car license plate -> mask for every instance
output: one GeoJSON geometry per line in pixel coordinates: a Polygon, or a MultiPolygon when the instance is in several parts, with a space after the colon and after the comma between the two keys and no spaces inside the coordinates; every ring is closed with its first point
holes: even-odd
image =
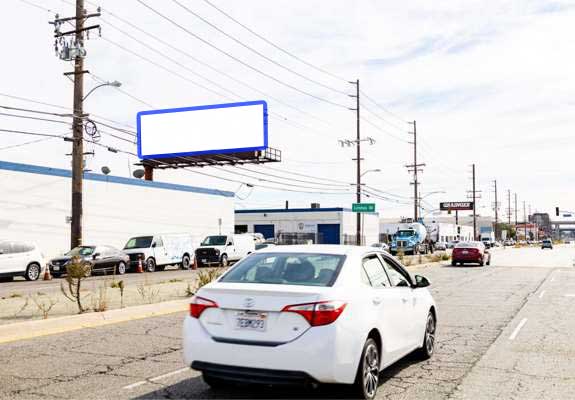
{"type": "Polygon", "coordinates": [[[266,330],[267,313],[251,312],[238,312],[236,315],[236,329],[239,330],[262,331],[262,332],[266,330]]]}
{"type": "Polygon", "coordinates": [[[60,269],[60,267],[58,266],[53,266],[53,270],[55,271],[59,271],[60,269]]]}
{"type": "Polygon", "coordinates": [[[460,253],[464,254],[468,254],[468,251],[465,250],[460,253]]]}
{"type": "Polygon", "coordinates": [[[202,259],[201,262],[203,263],[207,263],[207,259],[202,259]]]}

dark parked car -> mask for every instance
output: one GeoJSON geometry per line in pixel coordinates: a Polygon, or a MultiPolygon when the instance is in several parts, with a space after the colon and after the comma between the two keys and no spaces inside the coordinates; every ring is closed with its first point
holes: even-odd
{"type": "Polygon", "coordinates": [[[553,249],[553,241],[552,243],[551,239],[544,239],[541,244],[541,248],[544,249],[546,248],[553,249]]]}
{"type": "Polygon", "coordinates": [[[107,272],[120,274],[124,274],[129,264],[129,256],[125,253],[111,246],[79,246],[66,253],[64,256],[53,259],[49,262],[50,272],[54,277],[58,277],[66,273],[66,267],[73,257],[79,257],[91,264],[91,272],[107,272]]]}
{"type": "Polygon", "coordinates": [[[466,263],[476,263],[481,266],[486,265],[490,265],[491,255],[482,242],[476,241],[471,242],[461,242],[456,245],[452,253],[452,260],[451,264],[454,266],[458,264],[462,265],[466,263]]]}

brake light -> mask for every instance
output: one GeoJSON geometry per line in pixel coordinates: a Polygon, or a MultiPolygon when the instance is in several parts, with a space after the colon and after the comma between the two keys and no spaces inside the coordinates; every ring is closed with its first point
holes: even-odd
{"type": "Polygon", "coordinates": [[[217,303],[211,300],[198,296],[194,296],[190,304],[190,316],[195,318],[199,318],[204,311],[209,308],[216,308],[218,307],[217,303]]]}
{"type": "Polygon", "coordinates": [[[322,301],[322,302],[288,305],[281,310],[284,312],[294,312],[304,317],[311,326],[321,326],[330,324],[336,321],[346,307],[346,303],[339,301],[322,301]]]}

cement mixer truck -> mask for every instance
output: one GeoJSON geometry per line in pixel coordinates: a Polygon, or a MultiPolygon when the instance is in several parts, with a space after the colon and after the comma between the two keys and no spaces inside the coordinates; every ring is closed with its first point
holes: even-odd
{"type": "Polygon", "coordinates": [[[427,229],[422,223],[407,223],[405,224],[399,224],[397,231],[393,236],[390,247],[390,253],[394,255],[401,253],[407,255],[422,254],[426,254],[430,251],[428,243],[426,242],[427,234],[427,229]]]}

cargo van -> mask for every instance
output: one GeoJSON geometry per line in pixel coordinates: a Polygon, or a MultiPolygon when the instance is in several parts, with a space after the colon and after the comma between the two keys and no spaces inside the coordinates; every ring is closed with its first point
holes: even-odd
{"type": "Polygon", "coordinates": [[[192,235],[186,234],[165,234],[161,235],[157,235],[139,236],[130,238],[124,247],[124,252],[128,254],[130,258],[130,270],[136,270],[139,260],[142,259],[143,265],[143,269],[148,272],[153,272],[157,270],[163,271],[167,265],[177,265],[184,269],[189,269],[194,251],[194,247],[192,235]]]}
{"type": "Polygon", "coordinates": [[[214,265],[228,266],[230,262],[234,262],[238,261],[249,254],[255,251],[256,240],[253,234],[239,234],[237,235],[219,235],[207,236],[196,250],[195,254],[198,267],[214,265]]]}

